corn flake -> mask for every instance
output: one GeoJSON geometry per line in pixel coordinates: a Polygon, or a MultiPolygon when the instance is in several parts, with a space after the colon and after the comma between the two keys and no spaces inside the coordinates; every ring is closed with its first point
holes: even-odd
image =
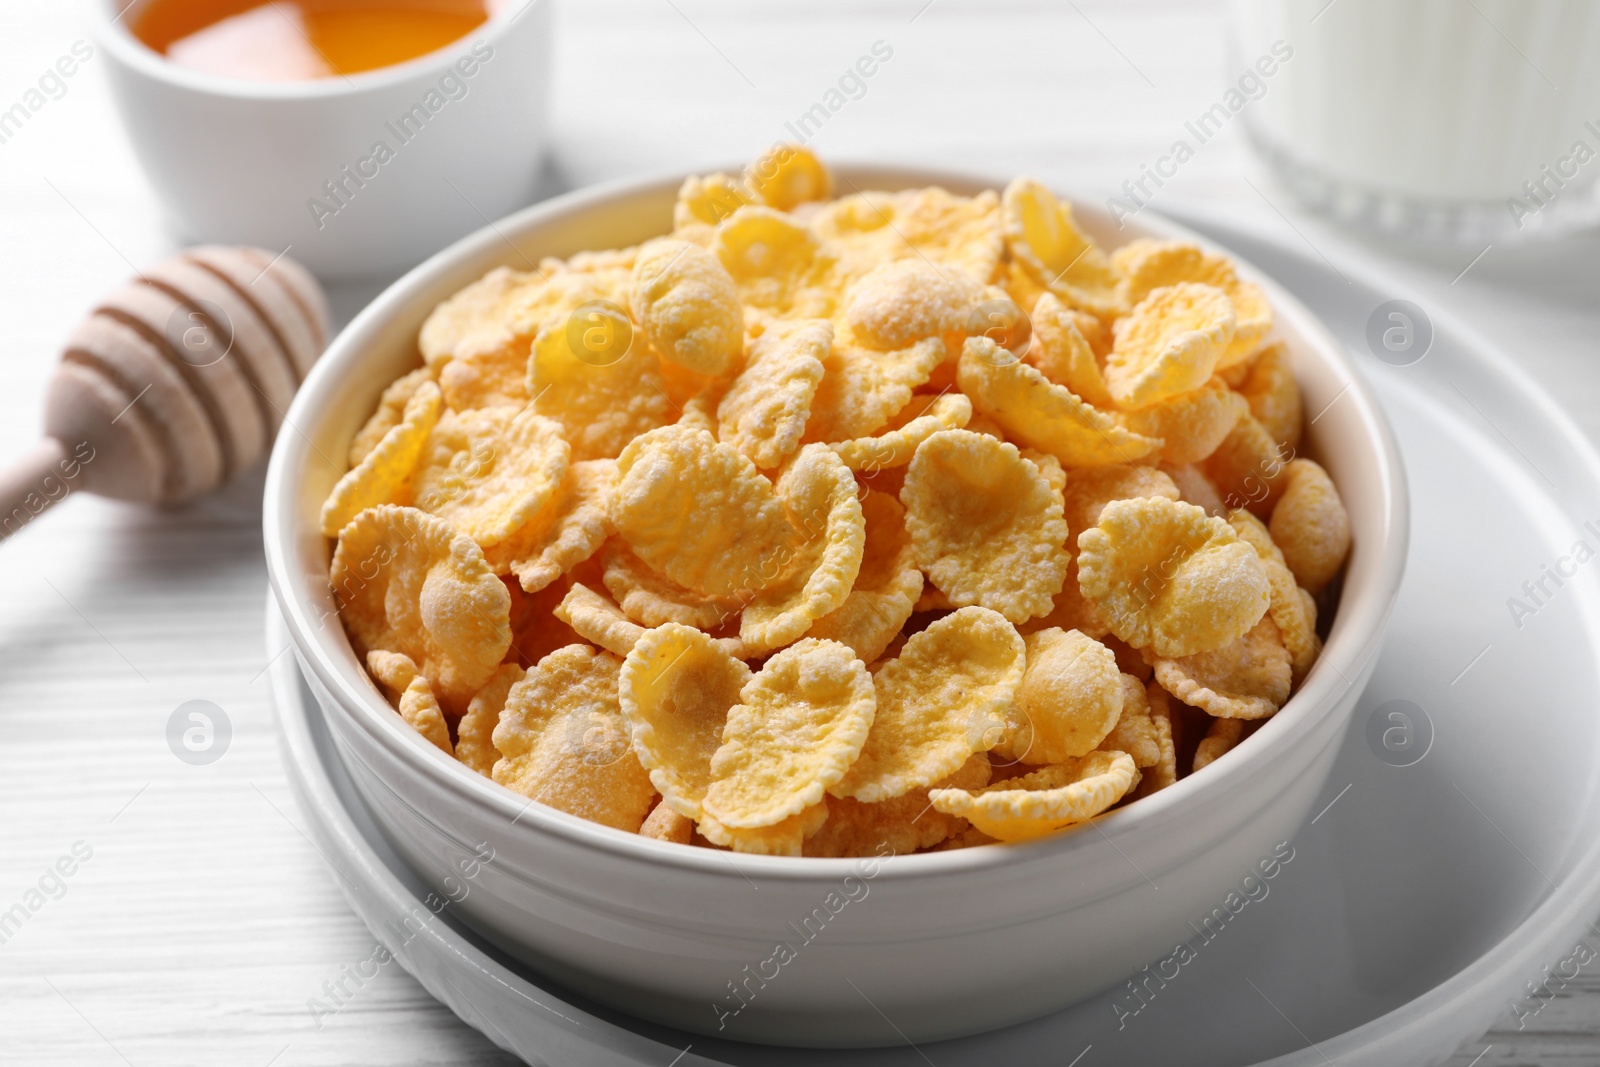
{"type": "Polygon", "coordinates": [[[1147,437],[1159,438],[1164,442],[1159,456],[1164,463],[1179,465],[1200,461],[1212,453],[1249,409],[1246,401],[1228,388],[1220,378],[1214,376],[1199,388],[1173,396],[1142,409],[1121,414],[1120,420],[1128,429],[1147,437]]]}
{"type": "Polygon", "coordinates": [[[1132,795],[1134,799],[1140,799],[1176,783],[1178,778],[1176,740],[1170,695],[1158,683],[1151,682],[1146,687],[1149,715],[1158,751],[1158,757],[1154,763],[1142,770],[1141,780],[1132,795]]]}
{"type": "Polygon", "coordinates": [[[954,267],[976,282],[987,282],[995,275],[1004,245],[999,223],[999,200],[991,190],[970,198],[953,195],[942,189],[935,187],[892,193],[868,192],[846,197],[824,206],[813,221],[820,236],[846,248],[855,256],[870,263],[920,258],[949,268],[954,267]]]}
{"type": "MultiPolygon", "coordinates": [[[[774,825],[822,802],[825,791],[839,781],[861,752],[873,722],[876,703],[872,678],[846,645],[807,638],[771,657],[740,692],[740,702],[729,709],[721,745],[711,759],[711,781],[701,805],[703,814],[733,829],[753,829],[774,825]]],[[[715,836],[707,831],[702,817],[702,833],[715,842],[715,836]]]]}
{"type": "Polygon", "coordinates": [[[401,654],[373,649],[367,656],[368,669],[390,692],[400,717],[425,739],[447,754],[453,754],[448,725],[426,678],[421,675],[410,658],[401,654]]]}
{"type": "Polygon", "coordinates": [[[844,442],[874,434],[911,403],[913,391],[926,382],[945,357],[945,348],[938,338],[927,338],[905,349],[891,352],[878,352],[836,342],[823,360],[824,373],[813,400],[803,440],[807,442],[844,442]]]}
{"type": "Polygon", "coordinates": [[[1109,258],[1075,225],[1070,204],[1059,201],[1047,188],[1032,178],[1020,177],[1010,182],[1002,197],[1003,224],[1006,243],[1014,260],[1022,264],[1036,281],[1070,306],[1102,318],[1114,316],[1125,310],[1118,292],[1117,278],[1109,258]]]}
{"type": "Polygon", "coordinates": [[[679,584],[705,595],[719,596],[765,587],[783,574],[780,558],[794,552],[794,533],[779,496],[750,459],[728,445],[718,443],[708,431],[669,426],[640,436],[618,458],[618,484],[609,504],[613,525],[641,560],[679,584]]]}
{"type": "Polygon", "coordinates": [[[557,490],[533,516],[505,540],[485,550],[489,563],[500,573],[514,574],[525,591],[538,592],[595,554],[613,531],[607,507],[616,482],[617,462],[603,458],[570,464],[557,490]]]}
{"type": "Polygon", "coordinates": [[[530,412],[500,407],[445,413],[434,427],[412,478],[412,497],[417,507],[442,517],[486,548],[501,543],[528,523],[553,499],[566,477],[571,449],[561,436],[559,424],[530,412]]]}
{"type": "Polygon", "coordinates": [[[906,466],[923,442],[940,431],[965,427],[973,415],[971,401],[961,393],[946,393],[936,396],[914,397],[889,423],[887,429],[877,436],[859,438],[829,445],[853,471],[870,475],[906,466]]]}
{"type": "Polygon", "coordinates": [[[702,814],[697,828],[711,844],[745,854],[797,857],[803,855],[803,842],[822,828],[827,818],[827,806],[822,803],[818,803],[773,825],[751,828],[729,827],[710,815],[702,814]]]}
{"type": "Polygon", "coordinates": [[[1025,664],[1024,640],[999,613],[980,607],[965,607],[941,618],[908,639],[896,658],[883,664],[871,680],[877,697],[877,715],[860,756],[830,794],[876,804],[927,786],[957,771],[973,754],[991,748],[1005,732],[1005,713],[1022,680],[1025,664]]]}
{"type": "Polygon", "coordinates": [[[1122,711],[1115,725],[1097,747],[1102,751],[1126,752],[1133,760],[1136,767],[1143,768],[1157,765],[1161,756],[1158,734],[1152,716],[1147,686],[1134,675],[1123,673],[1119,677],[1122,693],[1122,711]]]}
{"type": "Polygon", "coordinates": [[[976,605],[992,608],[1014,623],[1047,613],[1065,578],[1069,558],[1063,547],[1067,534],[1060,495],[1034,464],[1023,458],[1015,446],[963,430],[936,432],[918,449],[908,469],[901,497],[917,563],[933,584],[959,606],[976,605]]]}
{"type": "Polygon", "coordinates": [[[1156,659],[1153,664],[1156,680],[1174,696],[1216,718],[1261,719],[1272,716],[1289,696],[1291,685],[1290,657],[1270,616],[1264,616],[1246,636],[1220,649],[1175,659],[1156,659]]]}
{"type": "Polygon", "coordinates": [[[732,597],[707,597],[689,590],[647,566],[619,539],[607,544],[602,556],[603,582],[626,616],[642,626],[649,628],[672,622],[708,631],[716,629],[738,614],[739,602],[732,597]]]}
{"type": "Polygon", "coordinates": [[[829,271],[830,263],[816,235],[806,226],[783,213],[764,206],[754,205],[741,208],[718,225],[713,238],[712,249],[736,284],[743,303],[771,315],[824,318],[831,316],[833,300],[816,283],[829,271]]]}
{"type": "Polygon", "coordinates": [[[457,741],[453,753],[461,763],[480,775],[491,778],[494,765],[501,756],[493,741],[493,732],[497,726],[511,688],[525,677],[526,671],[516,664],[502,664],[472,699],[457,726],[457,741]]]}
{"type": "Polygon", "coordinates": [[[716,408],[719,440],[751,458],[760,469],[777,467],[799,447],[816,396],[833,339],[832,324],[824,320],[803,320],[770,329],[752,344],[746,364],[724,394],[716,408]]]}
{"type": "Polygon", "coordinates": [[[1158,656],[1173,658],[1221,648],[1243,636],[1265,614],[1270,600],[1270,585],[1255,550],[1240,540],[1224,520],[1210,517],[1197,507],[1160,498],[1114,501],[1103,508],[1097,525],[1079,534],[1079,581],[1083,594],[1093,602],[1117,636],[1137,649],[1151,648],[1158,656]]]}
{"type": "Polygon", "coordinates": [[[968,819],[974,827],[1000,841],[1027,841],[1089,820],[1112,806],[1132,789],[1140,773],[1127,753],[1097,751],[1066,763],[1054,765],[977,790],[943,789],[930,791],[930,800],[937,810],[968,819]]]}
{"type": "Polygon", "coordinates": [[[1066,388],[1049,381],[1038,369],[1021,361],[986,337],[968,338],[959,362],[958,382],[976,410],[996,420],[1008,437],[1058,457],[1066,466],[1091,466],[1134,462],[1161,448],[1162,441],[1128,430],[1111,415],[1098,411],[1066,388]]]}
{"type": "Polygon", "coordinates": [[[919,257],[882,263],[854,283],[845,299],[842,314],[853,336],[864,344],[882,351],[898,351],[928,338],[951,339],[965,333],[974,308],[984,299],[984,288],[962,271],[942,270],[919,257]]]}
{"type": "Polygon", "coordinates": [[[1197,772],[1236,747],[1244,735],[1245,721],[1238,719],[1215,719],[1211,723],[1207,733],[1198,745],[1193,758],[1193,770],[1197,772]]]}
{"type": "Polygon", "coordinates": [[[411,480],[430,433],[439,419],[441,404],[438,388],[430,382],[423,382],[406,405],[402,417],[358,463],[341,477],[322,507],[320,521],[324,536],[336,538],[345,525],[366,509],[386,504],[406,503],[411,494],[411,480]]]}
{"type": "Polygon", "coordinates": [[[1118,406],[1128,411],[1144,408],[1204,385],[1214,372],[1219,359],[1234,335],[1233,305],[1220,289],[1195,283],[1182,283],[1153,291],[1125,317],[1116,320],[1113,345],[1104,369],[1108,389],[1118,406]]]}
{"type": "Polygon", "coordinates": [[[813,637],[837,641],[850,647],[865,664],[877,660],[909,619],[923,589],[923,577],[916,564],[904,521],[904,508],[894,496],[869,490],[859,500],[865,524],[865,542],[862,561],[853,587],[841,606],[818,618],[806,632],[813,637]]]}
{"type": "Polygon", "coordinates": [[[684,845],[692,844],[695,827],[693,820],[685,817],[664,800],[658,802],[645,819],[638,832],[641,836],[661,841],[684,845]]]}
{"type": "Polygon", "coordinates": [[[1254,547],[1267,573],[1271,589],[1271,599],[1268,614],[1277,627],[1282,641],[1290,656],[1293,684],[1297,686],[1303,680],[1320,653],[1321,645],[1316,630],[1316,610],[1314,600],[1298,586],[1280,551],[1263,523],[1247,511],[1237,509],[1227,513],[1228,521],[1240,538],[1254,547]]]}
{"type": "Polygon", "coordinates": [[[1036,765],[1061,763],[1094,750],[1118,722],[1124,704],[1121,677],[1112,650],[1079,632],[1051,628],[1025,636],[1026,662],[1024,674],[1008,712],[1005,733],[994,752],[1006,759],[1036,765]]]}
{"type": "Polygon", "coordinates": [[[629,300],[632,312],[650,346],[668,363],[702,375],[720,375],[730,369],[740,356],[743,345],[743,313],[734,281],[716,257],[697,245],[672,239],[660,239],[644,244],[635,263],[629,300]]]}
{"type": "Polygon", "coordinates": [[[758,591],[742,611],[739,636],[748,651],[757,653],[786,645],[806,633],[813,623],[844,604],[857,577],[864,553],[865,523],[853,475],[836,454],[821,445],[807,445],[784,472],[775,486],[795,534],[794,550],[770,562],[783,567],[781,576],[758,591]]]}
{"type": "Polygon", "coordinates": [[[1247,402],[1251,413],[1283,452],[1290,454],[1298,447],[1302,431],[1303,407],[1298,386],[1288,365],[1286,347],[1280,342],[1266,347],[1252,363],[1238,390],[1247,402]]]}
{"type": "Polygon", "coordinates": [[[763,202],[781,211],[791,211],[800,204],[827,199],[831,194],[832,180],[828,170],[810,150],[800,146],[781,144],[775,146],[752,164],[747,171],[749,183],[763,202]]]}
{"type": "Polygon", "coordinates": [[[435,382],[438,368],[425,365],[402,376],[390,384],[381,395],[377,409],[353,438],[348,453],[348,466],[355,469],[395,425],[399,425],[409,402],[426,382],[435,382]]]}
{"type": "Polygon", "coordinates": [[[1284,469],[1282,493],[1272,510],[1269,529],[1297,583],[1312,594],[1319,593],[1343,566],[1351,541],[1350,521],[1337,489],[1324,469],[1312,460],[1301,458],[1290,461],[1284,469]]]}
{"type": "Polygon", "coordinates": [[[534,410],[558,423],[570,446],[573,461],[616,457],[633,438],[668,422],[669,404],[656,355],[646,346],[635,344],[619,359],[602,365],[580,356],[572,346],[566,323],[558,319],[538,332],[527,367],[527,393],[533,397],[534,410]]]}
{"type": "Polygon", "coordinates": [[[412,508],[387,505],[364,511],[341,531],[329,576],[346,628],[360,652],[379,648],[405,654],[415,662],[447,709],[462,709],[500,663],[510,645],[509,593],[485,562],[479,546],[440,518],[412,508]]]}
{"type": "Polygon", "coordinates": [[[1098,321],[1068,308],[1052,292],[1039,296],[1031,315],[1033,343],[1023,357],[1024,361],[1035,368],[1048,380],[1063,387],[1090,405],[1099,408],[1110,408],[1114,404],[1096,356],[1079,323],[1085,320],[1098,326],[1098,321]]]}
{"type": "Polygon", "coordinates": [[[640,828],[655,796],[650,780],[633,751],[618,701],[619,658],[583,645],[571,645],[551,653],[528,671],[525,679],[512,686],[491,740],[502,755],[491,772],[495,782],[550,807],[634,834],[640,828]]]}
{"type": "Polygon", "coordinates": [[[721,744],[729,709],[739,701],[741,690],[752,677],[749,668],[700,631],[669,622],[645,634],[629,653],[622,668],[619,692],[621,709],[631,728],[633,748],[664,802],[689,819],[699,819],[702,801],[711,782],[711,760],[721,744]]]}

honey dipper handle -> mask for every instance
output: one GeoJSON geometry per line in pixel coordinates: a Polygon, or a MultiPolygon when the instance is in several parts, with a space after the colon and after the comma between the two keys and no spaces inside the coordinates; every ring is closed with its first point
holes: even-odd
{"type": "Polygon", "coordinates": [[[78,488],[77,465],[69,458],[66,448],[55,437],[46,437],[30,451],[10,467],[0,471],[0,541],[8,538],[30,523],[53,504],[69,495],[78,488]]]}

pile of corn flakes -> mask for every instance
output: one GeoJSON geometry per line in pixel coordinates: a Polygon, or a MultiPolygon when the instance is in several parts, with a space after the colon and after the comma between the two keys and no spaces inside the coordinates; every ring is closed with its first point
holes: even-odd
{"type": "Polygon", "coordinates": [[[350,447],[350,468],[323,506],[322,531],[336,541],[330,580],[350,639],[404,721],[468,768],[532,800],[624,831],[672,842],[783,856],[852,856],[1036,839],[1162,789],[1226,753],[1285,703],[1319,656],[1318,615],[1331,609],[1350,542],[1349,519],[1328,473],[1300,455],[1302,401],[1264,293],[1219,256],[1184,241],[1137,240],[1107,254],[1075,226],[1071,208],[1031,178],[970,198],[933,188],[832,196],[832,176],[808,150],[778,146],[742,174],[690,178],[679,192],[671,234],[634,247],[544,261],[530,273],[498,268],[437,307],[420,332],[422,366],[392,383],[350,447]]]}

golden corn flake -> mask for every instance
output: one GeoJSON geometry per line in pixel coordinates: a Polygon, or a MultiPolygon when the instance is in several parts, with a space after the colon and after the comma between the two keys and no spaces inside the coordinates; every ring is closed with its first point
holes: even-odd
{"type": "Polygon", "coordinates": [[[827,169],[808,148],[779,143],[752,164],[746,171],[749,184],[764,202],[781,211],[789,211],[803,203],[825,200],[832,194],[832,179],[827,169]]]}
{"type": "Polygon", "coordinates": [[[610,503],[612,524],[642,561],[679,584],[703,594],[716,596],[765,587],[783,574],[781,557],[794,552],[794,531],[772,484],[760,474],[752,461],[733,448],[718,442],[708,431],[669,426],[640,436],[629,445],[617,462],[619,479],[610,503]]]}
{"type": "Polygon", "coordinates": [[[795,857],[803,856],[803,842],[822,828],[827,818],[826,804],[816,803],[801,812],[772,825],[753,828],[730,827],[710,815],[702,814],[697,828],[710,844],[747,854],[795,857]]]}
{"type": "Polygon", "coordinates": [[[386,689],[401,718],[425,739],[447,754],[452,754],[449,729],[441,709],[426,678],[421,675],[413,661],[405,655],[381,650],[372,650],[367,655],[368,670],[386,689]]]}
{"type": "Polygon", "coordinates": [[[571,583],[564,579],[558,580],[532,594],[525,592],[515,578],[501,578],[511,597],[510,617],[512,632],[511,647],[505,662],[529,667],[557,648],[580,642],[581,638],[572,628],[554,616],[554,611],[569,590],[571,583]]]}
{"type": "Polygon", "coordinates": [[[858,575],[864,552],[865,523],[854,477],[837,455],[822,445],[806,445],[781,476],[776,487],[795,534],[794,549],[769,562],[782,569],[780,576],[755,594],[742,612],[739,636],[747,651],[758,653],[790,643],[806,632],[814,622],[843,605],[858,575]]]}
{"type": "Polygon", "coordinates": [[[1171,479],[1157,468],[1123,465],[1074,469],[1068,473],[1064,490],[1064,514],[1070,530],[1076,534],[1096,525],[1105,506],[1115,500],[1162,497],[1173,500],[1179,499],[1179,492],[1171,479]]]}
{"type": "Polygon", "coordinates": [[[847,295],[842,314],[854,337],[866,345],[885,352],[905,349],[924,339],[961,335],[967,328],[974,309],[984,299],[984,287],[960,270],[942,269],[918,257],[883,263],[855,282],[847,295]]]}
{"type": "Polygon", "coordinates": [[[1104,369],[1108,389],[1118,406],[1130,411],[1144,408],[1206,384],[1235,331],[1232,304],[1220,289],[1195,283],[1182,283],[1153,291],[1125,317],[1117,320],[1114,329],[1114,343],[1104,369]]]}
{"type": "Polygon", "coordinates": [[[1123,296],[1129,307],[1137,304],[1155,289],[1187,282],[1209,285],[1225,291],[1234,307],[1236,323],[1235,335],[1217,364],[1220,369],[1241,363],[1254,354],[1270,331],[1272,324],[1271,310],[1259,286],[1239,280],[1234,266],[1225,258],[1207,253],[1197,246],[1186,242],[1140,239],[1120,249],[1111,257],[1122,276],[1123,296]]]}
{"type": "Polygon", "coordinates": [[[1216,376],[1199,388],[1173,396],[1140,410],[1124,413],[1121,417],[1122,424],[1134,432],[1164,441],[1159,457],[1165,463],[1182,465],[1199,461],[1211,454],[1248,410],[1248,403],[1216,376]]]}
{"type": "Polygon", "coordinates": [[[1073,222],[1071,205],[1060,201],[1040,182],[1021,176],[1010,183],[1002,196],[1003,227],[1006,243],[1014,260],[1022,264],[1038,283],[1069,305],[1099,317],[1111,317],[1123,311],[1114,270],[1109,259],[1073,222]]]}
{"type": "Polygon", "coordinates": [[[693,820],[685,817],[664,800],[657,803],[646,818],[638,831],[639,835],[656,840],[683,845],[692,844],[695,826],[693,820]]]}
{"type": "Polygon", "coordinates": [[[717,406],[718,439],[750,457],[762,470],[778,466],[798,447],[807,424],[833,338],[832,324],[824,320],[804,320],[772,327],[751,345],[748,360],[717,406]]]}
{"type": "Polygon", "coordinates": [[[741,177],[733,177],[721,171],[703,176],[691,176],[685,180],[678,193],[674,208],[674,228],[676,232],[705,232],[709,241],[709,231],[740,208],[749,204],[761,202],[761,196],[741,177]]]}
{"type": "Polygon", "coordinates": [[[457,739],[454,754],[461,763],[484,777],[492,777],[493,767],[501,755],[493,742],[493,735],[511,688],[525,677],[525,670],[516,664],[503,664],[490,677],[484,686],[472,699],[457,726],[457,739]]]}
{"type": "Polygon", "coordinates": [[[1288,364],[1287,348],[1280,342],[1266,347],[1252,363],[1238,390],[1247,402],[1251,413],[1283,452],[1292,454],[1299,444],[1303,420],[1303,407],[1298,385],[1288,364]]]}
{"type": "Polygon", "coordinates": [[[1299,685],[1321,652],[1321,643],[1316,631],[1316,610],[1314,600],[1299,587],[1265,525],[1249,512],[1237,509],[1227,513],[1227,519],[1240,538],[1254,547],[1267,573],[1271,589],[1271,601],[1268,612],[1290,657],[1293,685],[1299,685]]]}
{"type": "Polygon", "coordinates": [[[740,692],[740,702],[729,709],[721,745],[711,759],[711,779],[701,809],[719,824],[736,829],[752,829],[774,825],[822,802],[825,791],[839,781],[861,752],[873,722],[876,703],[872,678],[848,648],[835,642],[807,638],[771,657],[740,692]]]}
{"type": "Polygon", "coordinates": [[[1127,753],[1095,751],[1079,759],[1045,767],[1018,778],[1012,778],[978,790],[942,789],[930,791],[930,799],[937,810],[968,819],[975,828],[1000,841],[1023,841],[1035,839],[1088,820],[1107,810],[1130,791],[1140,773],[1127,753]]]}
{"type": "Polygon", "coordinates": [[[631,728],[633,748],[664,802],[689,819],[699,819],[702,801],[711,782],[711,759],[720,746],[729,709],[739,701],[741,690],[752,677],[749,668],[700,631],[669,622],[643,635],[626,658],[621,673],[619,693],[621,709],[631,728]]]}
{"type": "Polygon", "coordinates": [[[908,469],[901,497],[907,511],[906,524],[919,567],[956,606],[979,605],[995,609],[1015,623],[1047,612],[1065,577],[1069,557],[1063,547],[1067,534],[1060,494],[1015,446],[963,430],[936,432],[919,447],[908,469]]]}
{"type": "Polygon", "coordinates": [[[783,213],[764,206],[751,205],[740,209],[719,224],[713,238],[712,249],[736,284],[742,303],[778,316],[827,317],[833,312],[832,300],[814,284],[830,265],[817,237],[808,227],[783,213]]]}
{"type": "Polygon", "coordinates": [[[558,320],[538,332],[528,364],[528,393],[533,399],[534,410],[558,423],[572,448],[571,458],[576,461],[599,458],[615,458],[634,437],[668,423],[670,409],[656,355],[645,346],[635,344],[619,359],[608,363],[590,362],[573,349],[566,322],[558,320]]]}
{"type": "Polygon", "coordinates": [[[1351,545],[1350,520],[1336,487],[1324,469],[1312,460],[1300,458],[1290,461],[1284,469],[1283,490],[1272,511],[1269,527],[1273,539],[1282,552],[1286,563],[1299,585],[1313,594],[1319,593],[1342,567],[1351,545]]]}
{"type": "Polygon", "coordinates": [[[649,628],[672,622],[708,631],[716,629],[738,615],[739,601],[730,597],[707,597],[689,590],[647,566],[619,539],[608,542],[602,555],[603,582],[626,616],[642,626],[649,628]]]}
{"type": "Polygon", "coordinates": [[[961,393],[945,393],[937,396],[915,397],[890,421],[886,430],[877,436],[859,438],[829,445],[853,471],[869,475],[907,465],[923,442],[939,431],[962,428],[967,425],[972,415],[971,400],[961,393]]]}
{"type": "Polygon", "coordinates": [[[1034,765],[1061,763],[1094,750],[1114,727],[1122,713],[1123,695],[1121,680],[1113,653],[1105,646],[1079,632],[1052,628],[1025,636],[1026,670],[1007,714],[1005,733],[995,750],[1001,757],[1034,765]]]}
{"type": "Polygon", "coordinates": [[[672,239],[659,239],[643,245],[633,269],[630,307],[648,343],[664,361],[700,374],[720,375],[736,363],[743,346],[743,314],[734,280],[714,255],[696,245],[672,239]]]}
{"type": "Polygon", "coordinates": [[[1245,413],[1219,446],[1200,465],[1200,469],[1216,488],[1228,508],[1244,507],[1263,519],[1270,515],[1282,489],[1284,469],[1292,455],[1281,449],[1253,415],[1245,413]]]}
{"type": "Polygon", "coordinates": [[[437,306],[424,323],[419,334],[419,347],[427,364],[435,367],[453,359],[466,359],[500,350],[512,343],[514,338],[513,322],[518,308],[528,302],[530,294],[547,283],[538,273],[516,271],[500,266],[437,306]]]}
{"type": "Polygon", "coordinates": [[[904,508],[894,496],[870,490],[859,500],[865,524],[865,544],[861,565],[853,587],[841,606],[818,618],[806,632],[809,636],[837,641],[851,648],[864,663],[873,663],[905,625],[917,603],[924,584],[922,572],[918,569],[904,523],[904,508]]]}
{"type": "Polygon", "coordinates": [[[1033,341],[1024,356],[1024,361],[1035,368],[1048,380],[1065,388],[1090,405],[1100,408],[1111,408],[1113,402],[1096,356],[1079,325],[1082,315],[1067,308],[1054,294],[1046,293],[1039,297],[1031,316],[1033,341]]]}
{"type": "Polygon", "coordinates": [[[398,378],[385,389],[379,400],[378,408],[353,438],[348,453],[349,468],[356,468],[387,434],[390,429],[400,424],[410,401],[426,382],[435,382],[438,368],[424,365],[398,378]]]}
{"type": "Polygon", "coordinates": [[[442,517],[486,548],[501,543],[535,517],[557,493],[567,474],[571,451],[556,422],[529,412],[502,407],[444,413],[429,437],[412,479],[412,497],[417,507],[442,517]]]}
{"type": "Polygon", "coordinates": [[[1158,764],[1161,754],[1158,735],[1152,718],[1147,685],[1134,675],[1123,673],[1119,677],[1122,693],[1122,711],[1115,725],[1097,747],[1101,751],[1126,752],[1133,760],[1136,767],[1143,768],[1158,764]]]}
{"type": "Polygon", "coordinates": [[[1270,616],[1266,616],[1245,636],[1223,648],[1176,659],[1157,659],[1153,662],[1156,680],[1172,695],[1216,718],[1261,719],[1272,716],[1289,696],[1291,684],[1290,657],[1270,616]]]}
{"type": "MultiPolygon", "coordinates": [[[[934,809],[928,799],[928,789],[917,789],[895,798],[873,804],[829,795],[826,799],[827,820],[821,829],[805,841],[802,852],[804,856],[837,858],[908,854],[940,844],[966,829],[966,821],[934,809]]],[[[990,763],[984,753],[972,755],[955,773],[935,783],[931,788],[980,789],[990,783],[990,763]]]]}
{"type": "Polygon", "coordinates": [[[583,645],[571,645],[551,653],[528,671],[525,679],[512,686],[491,740],[502,754],[491,773],[496,782],[550,807],[634,834],[640,828],[655,795],[648,776],[634,754],[618,701],[619,658],[583,645]]]}
{"type": "Polygon", "coordinates": [[[618,476],[615,460],[601,459],[572,463],[555,494],[511,536],[486,550],[488,560],[498,573],[514,573],[524,590],[535,593],[595,554],[613,531],[607,508],[618,476]]]}
{"type": "Polygon", "coordinates": [[[1141,778],[1132,796],[1137,800],[1176,783],[1178,777],[1176,743],[1171,696],[1154,681],[1146,685],[1149,715],[1158,753],[1156,761],[1142,770],[1141,778]]]}
{"type": "Polygon", "coordinates": [[[956,268],[974,281],[988,282],[995,273],[1003,250],[998,197],[990,190],[971,198],[954,195],[936,187],[891,193],[870,192],[844,197],[821,208],[813,222],[818,233],[866,262],[880,262],[914,258],[927,260],[946,268],[956,268]]]}
{"type": "Polygon", "coordinates": [[[958,383],[977,411],[992,418],[1002,426],[1007,437],[1058,457],[1066,466],[1091,466],[1134,462],[1161,448],[1162,441],[1129,430],[1111,415],[1097,410],[1064,387],[1051,382],[1039,370],[1019,360],[984,336],[967,339],[959,364],[958,383]]]}
{"type": "Polygon", "coordinates": [[[929,337],[901,351],[879,352],[836,342],[823,360],[824,374],[813,398],[803,440],[810,442],[844,442],[874,434],[911,403],[913,390],[927,382],[936,367],[945,360],[945,348],[939,339],[929,337]]]}
{"type": "Polygon", "coordinates": [[[442,519],[413,508],[388,505],[364,511],[342,530],[330,570],[330,580],[344,623],[360,652],[384,648],[412,658],[447,709],[461,710],[502,661],[510,644],[509,593],[487,565],[477,544],[442,519]]]}
{"type": "Polygon", "coordinates": [[[557,618],[566,623],[584,639],[620,657],[628,655],[647,631],[641,626],[631,620],[610,600],[580,583],[573,583],[554,613],[557,618]]]}
{"type": "Polygon", "coordinates": [[[877,697],[877,714],[864,748],[843,779],[829,792],[871,804],[901,796],[955,773],[973,754],[993,747],[1005,731],[1005,713],[1023,677],[1025,662],[1024,640],[999,613],[980,607],[965,607],[939,619],[907,640],[897,657],[881,666],[871,680],[877,697]]]}
{"type": "Polygon", "coordinates": [[[1097,525],[1079,534],[1079,584],[1085,596],[1094,602],[1114,633],[1135,648],[1151,648],[1157,656],[1172,658],[1218,649],[1245,635],[1265,613],[1271,598],[1267,575],[1254,549],[1240,540],[1224,520],[1207,516],[1200,508],[1161,498],[1114,501],[1103,508],[1097,525]]]}
{"type": "Polygon", "coordinates": [[[1237,746],[1244,733],[1245,721],[1238,719],[1214,719],[1205,736],[1198,744],[1193,759],[1193,770],[1197,772],[1237,746]]]}
{"type": "Polygon", "coordinates": [[[337,537],[341,529],[361,512],[380,505],[408,502],[411,492],[411,479],[430,434],[440,417],[441,401],[438,389],[430,382],[424,382],[407,403],[400,421],[388,430],[376,446],[355,466],[343,475],[323,504],[319,521],[324,536],[337,537]]]}

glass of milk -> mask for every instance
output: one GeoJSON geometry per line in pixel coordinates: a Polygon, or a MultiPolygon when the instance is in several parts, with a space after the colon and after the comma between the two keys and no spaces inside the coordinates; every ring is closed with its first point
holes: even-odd
{"type": "Polygon", "coordinates": [[[1231,0],[1231,68],[1249,67],[1260,55],[1277,54],[1282,65],[1262,96],[1243,111],[1252,143],[1285,184],[1308,206],[1351,223],[1403,238],[1472,243],[1556,235],[1600,223],[1600,4],[1592,0],[1231,0]]]}

